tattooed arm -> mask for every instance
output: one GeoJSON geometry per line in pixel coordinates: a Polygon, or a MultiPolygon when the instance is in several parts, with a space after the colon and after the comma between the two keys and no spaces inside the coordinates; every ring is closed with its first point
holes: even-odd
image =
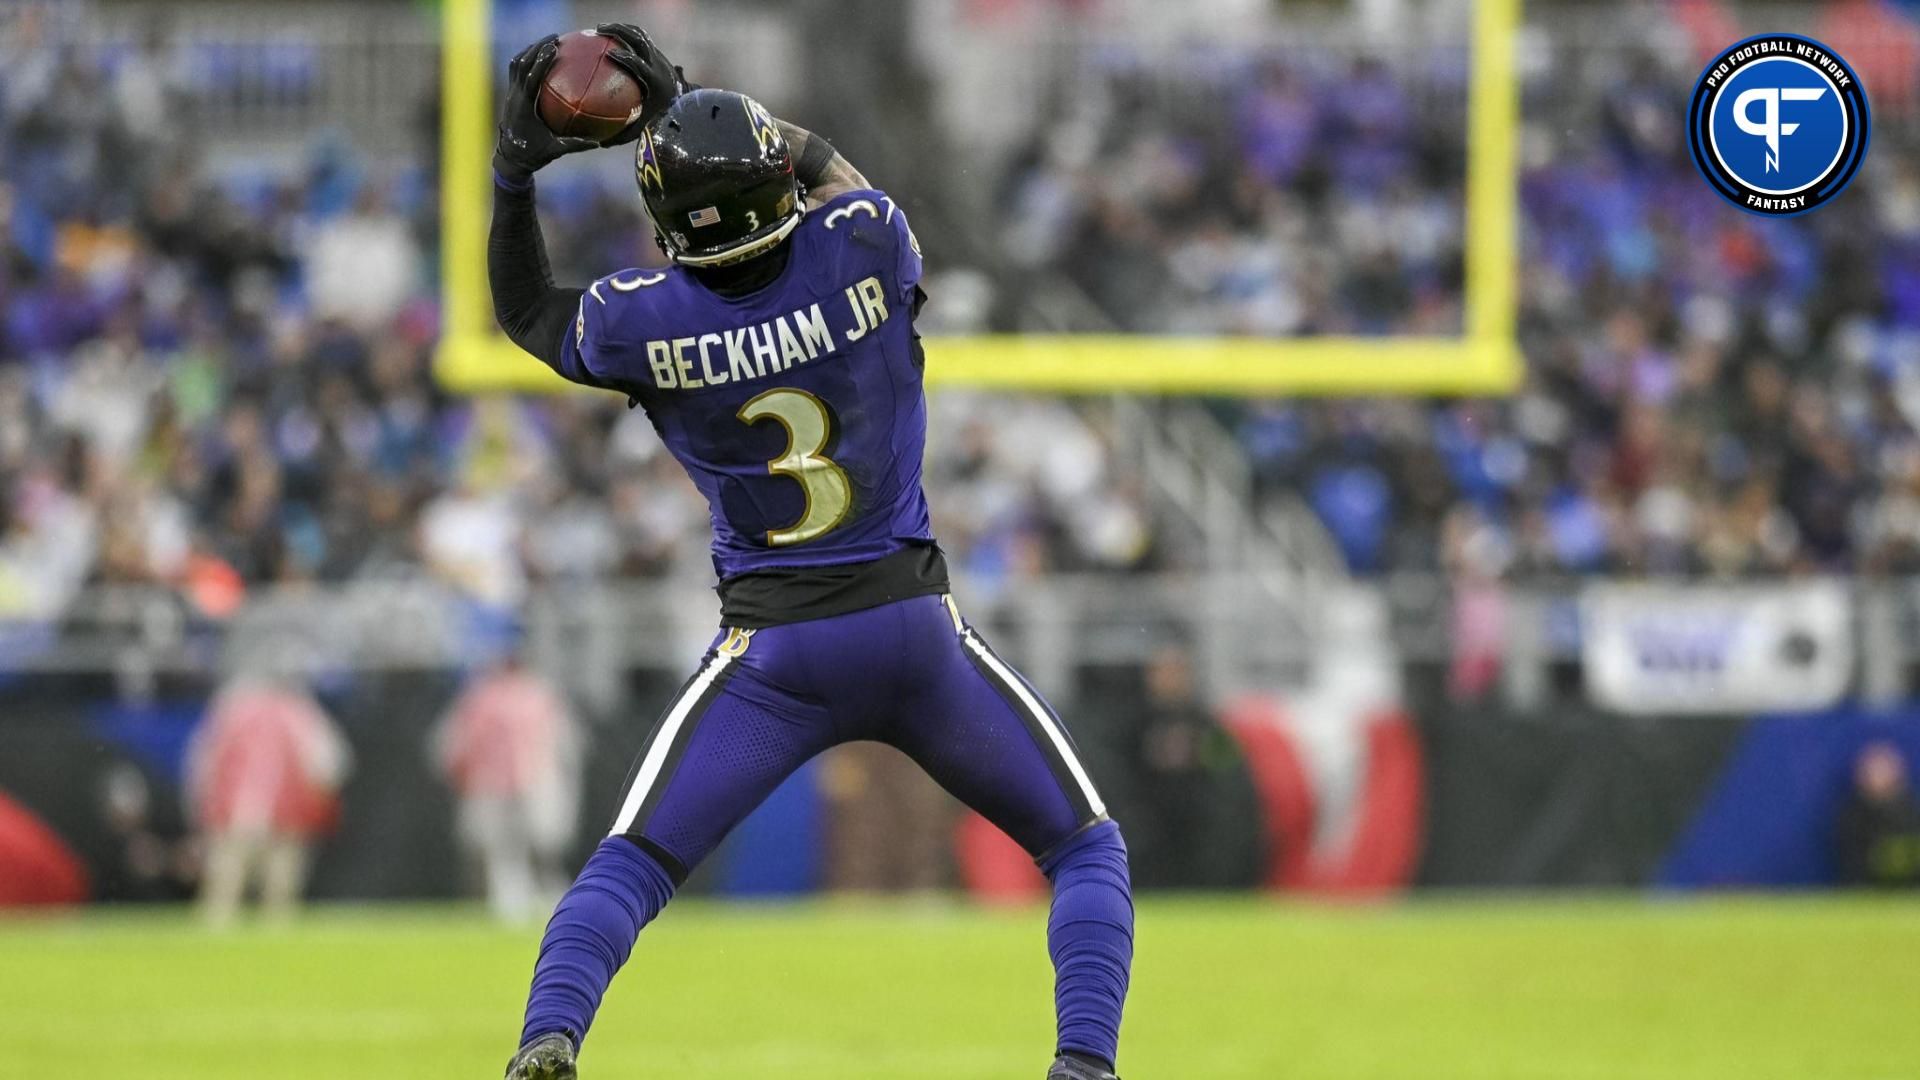
{"type": "Polygon", "coordinates": [[[824,138],[786,121],[776,119],[776,124],[787,141],[795,162],[796,176],[807,189],[809,208],[817,207],[848,191],[870,187],[865,177],[856,169],[824,138]]]}

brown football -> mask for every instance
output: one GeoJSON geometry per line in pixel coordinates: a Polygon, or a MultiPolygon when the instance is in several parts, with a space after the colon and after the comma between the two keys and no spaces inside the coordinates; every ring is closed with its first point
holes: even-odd
{"type": "Polygon", "coordinates": [[[639,116],[644,96],[642,88],[626,71],[606,57],[608,52],[621,46],[617,39],[588,30],[567,33],[558,39],[558,54],[541,87],[536,107],[542,120],[555,135],[586,138],[600,143],[613,137],[639,116]]]}

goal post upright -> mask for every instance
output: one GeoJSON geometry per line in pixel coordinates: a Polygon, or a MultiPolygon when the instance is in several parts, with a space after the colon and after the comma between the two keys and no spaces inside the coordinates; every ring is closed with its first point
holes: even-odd
{"type": "MultiPolygon", "coordinates": [[[[1524,370],[1517,343],[1519,84],[1514,54],[1523,0],[1475,0],[1471,37],[1464,254],[1463,336],[1457,337],[1318,337],[1279,339],[1137,335],[980,335],[928,339],[927,384],[1042,392],[1246,395],[1500,395],[1517,388],[1524,370]]],[[[485,239],[490,210],[490,151],[494,125],[491,0],[442,0],[442,65],[441,260],[443,335],[435,360],[436,374],[451,389],[464,392],[545,392],[569,389],[569,384],[507,341],[493,325],[485,274],[485,239]]]]}
{"type": "MultiPolygon", "coordinates": [[[[442,317],[442,375],[450,374],[445,365],[497,337],[486,278],[486,232],[490,211],[493,92],[490,68],[492,0],[441,0],[441,161],[440,174],[442,317]]],[[[468,365],[464,361],[453,366],[463,375],[468,365]]]]}
{"type": "Polygon", "coordinates": [[[1468,165],[1465,227],[1466,285],[1465,335],[1485,351],[1486,378],[1511,390],[1521,380],[1522,364],[1517,345],[1518,273],[1520,263],[1518,146],[1520,126],[1520,92],[1515,55],[1521,24],[1521,0],[1475,0],[1468,120],[1468,165]]]}

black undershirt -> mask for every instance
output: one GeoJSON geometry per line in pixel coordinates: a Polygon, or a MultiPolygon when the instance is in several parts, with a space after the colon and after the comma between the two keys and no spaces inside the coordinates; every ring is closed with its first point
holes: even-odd
{"type": "Polygon", "coordinates": [[[718,583],[723,626],[754,629],[831,617],[916,597],[949,593],[949,578],[944,556],[936,543],[922,541],[879,559],[861,563],[810,567],[782,567],[739,574],[718,583]]]}

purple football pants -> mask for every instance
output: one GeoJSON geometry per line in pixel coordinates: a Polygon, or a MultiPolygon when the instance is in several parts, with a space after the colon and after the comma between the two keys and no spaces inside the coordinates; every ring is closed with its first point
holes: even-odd
{"type": "Polygon", "coordinates": [[[725,629],[650,732],[629,779],[613,827],[557,909],[542,941],[522,1041],[557,1030],[582,1040],[611,978],[627,958],[637,935],[723,837],[798,767],[828,747],[852,740],[876,740],[902,750],[948,791],[999,827],[1031,853],[1054,885],[1048,944],[1055,967],[1059,1048],[1113,1062],[1131,962],[1133,916],[1124,845],[1062,724],[1039,695],[966,624],[946,596],[925,596],[834,617],[750,631],[725,629]]]}

